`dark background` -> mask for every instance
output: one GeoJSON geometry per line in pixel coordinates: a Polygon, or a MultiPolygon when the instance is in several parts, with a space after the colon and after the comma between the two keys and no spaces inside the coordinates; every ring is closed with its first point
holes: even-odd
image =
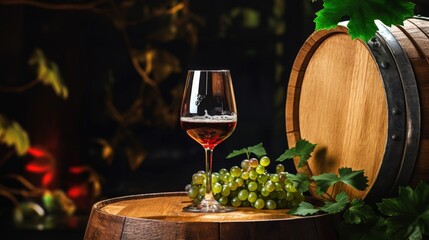
{"type": "MultiPolygon", "coordinates": [[[[28,131],[32,145],[46,146],[56,158],[59,175],[56,185],[61,189],[71,182],[66,173],[68,168],[75,165],[88,165],[102,176],[102,196],[97,200],[118,196],[143,193],[173,191],[182,191],[194,172],[204,169],[204,150],[180,129],[179,122],[171,126],[136,124],[129,128],[148,152],[142,164],[135,170],[130,169],[127,158],[120,147],[110,163],[100,158],[101,146],[94,143],[93,138],[111,138],[118,129],[118,124],[107,115],[105,106],[106,86],[112,74],[115,81],[113,90],[116,102],[123,110],[130,104],[141,80],[132,65],[121,34],[110,20],[103,16],[90,11],[68,10],[52,10],[17,4],[3,4],[0,0],[0,85],[11,86],[23,84],[34,78],[34,72],[30,71],[27,62],[29,57],[36,47],[42,48],[48,58],[56,62],[60,69],[65,83],[69,90],[69,97],[65,100],[58,98],[50,87],[40,84],[23,93],[0,92],[0,113],[17,121],[28,131]]],[[[214,150],[214,170],[240,164],[241,159],[224,159],[231,151],[262,142],[271,158],[275,159],[288,148],[284,125],[285,93],[290,72],[294,59],[305,40],[314,30],[314,13],[321,8],[321,0],[315,3],[304,0],[229,0],[191,0],[190,9],[196,17],[198,41],[194,49],[180,39],[161,46],[177,55],[182,71],[174,74],[162,84],[161,89],[167,91],[179,83],[184,84],[187,69],[230,69],[233,80],[239,116],[238,124],[234,133],[214,150]]],[[[70,237],[82,238],[88,209],[78,212],[84,216],[71,229],[62,227],[49,231],[41,239],[47,239],[49,235],[67,232],[70,237]]],[[[23,170],[24,159],[16,158],[0,167],[0,174],[10,172],[26,174],[23,170]]],[[[158,28],[155,23],[146,26],[141,31],[136,27],[129,29],[129,36],[133,42],[143,41],[145,30],[158,28]]],[[[415,14],[429,15],[427,4],[419,1],[415,14]]],[[[33,234],[32,228],[19,229],[20,232],[33,234]]],[[[292,164],[287,162],[287,171],[294,171],[292,164]]],[[[68,3],[84,3],[89,1],[68,1],[68,3]]],[[[9,221],[3,218],[0,223],[9,221]]]]}

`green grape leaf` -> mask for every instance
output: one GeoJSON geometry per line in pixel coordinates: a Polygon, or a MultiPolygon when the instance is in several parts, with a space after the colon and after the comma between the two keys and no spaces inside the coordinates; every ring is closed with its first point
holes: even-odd
{"type": "Polygon", "coordinates": [[[345,192],[341,192],[337,194],[335,198],[335,202],[330,202],[328,201],[324,203],[326,204],[319,209],[330,214],[333,214],[338,213],[344,210],[346,206],[349,202],[348,196],[345,192]]]}
{"type": "Polygon", "coordinates": [[[368,180],[367,176],[364,175],[364,171],[362,170],[353,171],[351,168],[341,168],[338,170],[340,177],[340,181],[349,185],[353,187],[358,190],[364,191],[368,186],[368,180]]]}
{"type": "Polygon", "coordinates": [[[309,187],[311,183],[311,179],[305,174],[301,173],[297,173],[296,175],[288,173],[287,176],[287,178],[291,180],[293,182],[296,189],[301,192],[305,192],[309,190],[309,187]]]}
{"type": "Polygon", "coordinates": [[[365,202],[359,199],[353,199],[349,207],[345,211],[343,217],[345,222],[349,224],[353,224],[368,223],[372,221],[377,218],[371,206],[366,204],[365,203],[365,202]]]}
{"type": "Polygon", "coordinates": [[[321,195],[325,193],[328,189],[331,186],[339,182],[339,178],[336,174],[332,173],[326,173],[315,176],[313,176],[312,179],[316,181],[317,189],[317,194],[321,195]]]}
{"type": "Polygon", "coordinates": [[[387,216],[386,221],[387,229],[386,233],[388,237],[403,239],[422,239],[424,235],[429,235],[429,186],[427,183],[421,182],[416,187],[414,191],[411,187],[401,187],[399,191],[399,196],[395,198],[387,198],[382,200],[381,203],[377,203],[378,208],[381,213],[387,216]]]}
{"type": "Polygon", "coordinates": [[[259,144],[238,150],[233,150],[233,152],[229,154],[226,158],[231,158],[244,154],[248,155],[247,156],[248,159],[252,153],[258,158],[260,158],[267,155],[267,153],[262,143],[259,143],[259,144]]]}
{"type": "Polygon", "coordinates": [[[24,155],[27,151],[28,147],[29,149],[30,143],[29,138],[27,133],[21,126],[18,122],[10,120],[5,117],[1,115],[0,116],[0,142],[1,142],[9,146],[13,146],[15,149],[17,154],[20,156],[24,155]]]}
{"type": "Polygon", "coordinates": [[[316,24],[316,30],[335,28],[344,16],[350,18],[348,25],[349,33],[353,39],[359,38],[366,42],[376,35],[375,34],[378,29],[374,21],[378,19],[388,26],[395,25],[402,25],[405,19],[414,16],[414,10],[415,4],[405,0],[368,0],[364,1],[348,0],[324,0],[323,9],[317,12],[314,21],[316,24]]]}
{"type": "Polygon", "coordinates": [[[379,217],[374,220],[368,223],[354,224],[348,224],[343,221],[338,226],[339,239],[357,240],[378,239],[386,239],[385,233],[386,229],[384,217],[379,217]]]}
{"type": "Polygon", "coordinates": [[[300,167],[304,166],[307,162],[307,160],[311,157],[311,153],[315,150],[316,144],[313,144],[308,141],[304,139],[299,139],[294,147],[287,150],[280,156],[275,160],[281,162],[287,159],[292,159],[295,157],[299,157],[300,159],[298,166],[299,167],[300,167]]]}
{"type": "Polygon", "coordinates": [[[259,158],[260,158],[267,155],[267,153],[262,143],[259,143],[259,144],[252,146],[248,147],[248,151],[249,153],[253,153],[255,155],[259,158]]]}
{"type": "Polygon", "coordinates": [[[47,59],[45,55],[41,49],[37,48],[32,55],[29,60],[29,64],[36,67],[37,71],[37,79],[41,81],[44,84],[52,87],[57,95],[67,100],[68,94],[68,90],[62,79],[59,69],[56,63],[51,61],[47,59]]]}
{"type": "Polygon", "coordinates": [[[301,202],[297,207],[290,210],[287,212],[290,214],[304,216],[308,215],[312,215],[320,211],[319,210],[319,209],[314,206],[310,203],[306,202],[301,202]]]}
{"type": "Polygon", "coordinates": [[[339,182],[342,182],[362,191],[365,190],[368,185],[368,179],[364,174],[363,170],[354,171],[350,168],[339,168],[339,176],[333,173],[327,173],[318,175],[311,178],[316,181],[317,188],[317,192],[319,195],[323,194],[327,191],[329,187],[339,182]]]}

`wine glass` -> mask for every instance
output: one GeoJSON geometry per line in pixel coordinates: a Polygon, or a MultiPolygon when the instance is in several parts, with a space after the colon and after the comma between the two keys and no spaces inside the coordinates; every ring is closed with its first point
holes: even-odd
{"type": "Polygon", "coordinates": [[[229,70],[189,70],[187,76],[182,102],[180,119],[182,128],[192,139],[201,144],[205,151],[206,192],[203,200],[198,204],[190,205],[184,208],[184,212],[229,212],[235,209],[232,207],[221,205],[214,197],[212,191],[212,163],[213,149],[220,143],[230,136],[236,127],[237,119],[237,112],[234,93],[231,76],[229,70]]]}

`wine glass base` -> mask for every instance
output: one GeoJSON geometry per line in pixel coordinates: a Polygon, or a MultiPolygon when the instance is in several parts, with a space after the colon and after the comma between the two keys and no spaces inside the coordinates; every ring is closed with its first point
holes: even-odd
{"type": "Polygon", "coordinates": [[[230,206],[224,206],[220,204],[194,204],[184,207],[183,210],[184,212],[188,212],[207,213],[220,213],[231,212],[235,210],[235,208],[230,206]]]}

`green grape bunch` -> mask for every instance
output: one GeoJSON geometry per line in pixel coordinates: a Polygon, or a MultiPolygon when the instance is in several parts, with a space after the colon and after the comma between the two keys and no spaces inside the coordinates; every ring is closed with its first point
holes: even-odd
{"type": "MultiPolygon", "coordinates": [[[[240,166],[233,166],[228,170],[224,168],[212,173],[212,189],[215,199],[223,205],[229,205],[235,207],[252,207],[258,209],[288,209],[297,207],[300,203],[304,201],[304,195],[297,187],[295,182],[288,178],[288,175],[283,164],[276,165],[275,173],[269,173],[267,169],[271,162],[269,157],[263,155],[259,160],[255,157],[242,160],[240,166]]],[[[196,203],[200,202],[204,197],[206,176],[204,171],[199,171],[192,175],[191,183],[187,185],[185,189],[189,197],[196,203]]]]}

